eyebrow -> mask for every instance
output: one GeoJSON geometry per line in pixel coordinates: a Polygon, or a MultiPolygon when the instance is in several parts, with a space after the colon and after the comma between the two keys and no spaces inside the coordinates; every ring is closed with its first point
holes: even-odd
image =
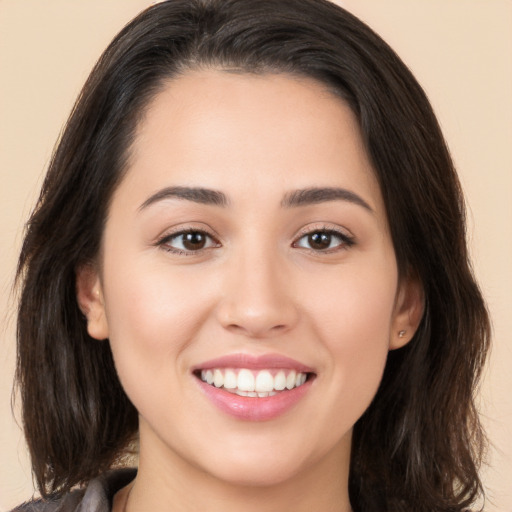
{"type": "Polygon", "coordinates": [[[317,204],[330,201],[341,200],[356,204],[373,213],[373,210],[367,202],[362,197],[351,191],[343,188],[331,187],[315,187],[292,191],[286,194],[281,203],[281,207],[289,208],[317,204]]]}
{"type": "MultiPolygon", "coordinates": [[[[280,205],[285,208],[291,208],[316,204],[332,201],[339,200],[347,201],[360,206],[373,213],[373,210],[365,200],[355,193],[346,189],[334,187],[311,187],[313,188],[300,189],[286,193],[280,205]]],[[[227,196],[222,192],[216,190],[199,187],[189,187],[175,186],[161,189],[152,195],[139,207],[139,211],[144,209],[157,202],[167,199],[179,199],[186,200],[202,204],[226,207],[229,203],[227,196]]]]}
{"type": "Polygon", "coordinates": [[[225,194],[219,191],[200,187],[186,187],[177,186],[173,187],[167,187],[150,196],[139,208],[140,211],[155,203],[167,199],[179,199],[186,200],[202,204],[226,207],[229,202],[225,194]]]}

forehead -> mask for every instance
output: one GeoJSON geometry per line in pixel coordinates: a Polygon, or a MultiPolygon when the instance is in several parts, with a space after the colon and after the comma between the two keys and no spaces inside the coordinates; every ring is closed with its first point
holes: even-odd
{"type": "Polygon", "coordinates": [[[235,193],[239,189],[250,189],[255,195],[259,190],[268,198],[269,188],[275,189],[277,194],[287,189],[297,189],[315,186],[344,186],[365,194],[376,209],[382,208],[379,189],[363,143],[357,119],[346,103],[323,85],[311,79],[283,74],[250,74],[216,70],[199,70],[188,72],[168,82],[149,104],[138,127],[132,147],[126,180],[138,190],[177,185],[230,189],[235,193]]]}

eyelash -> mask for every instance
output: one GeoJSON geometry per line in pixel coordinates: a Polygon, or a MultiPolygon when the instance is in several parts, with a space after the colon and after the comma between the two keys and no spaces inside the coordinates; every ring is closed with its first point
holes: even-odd
{"type": "MultiPolygon", "coordinates": [[[[324,227],[303,230],[292,244],[292,247],[305,249],[316,254],[328,254],[349,248],[355,244],[355,238],[337,229],[330,228],[324,227]],[[334,247],[329,247],[325,249],[317,249],[305,247],[299,244],[302,239],[318,234],[330,237],[329,241],[332,242],[332,237],[339,238],[339,243],[334,247]]],[[[196,255],[203,251],[221,246],[220,242],[210,233],[201,229],[185,229],[171,234],[167,234],[157,241],[156,245],[167,251],[177,255],[187,256],[196,255]],[[208,246],[193,250],[173,247],[169,245],[172,241],[187,235],[198,235],[203,236],[210,242],[206,241],[208,246]]]]}
{"type": "Polygon", "coordinates": [[[156,245],[169,252],[179,255],[189,256],[190,255],[195,255],[202,251],[217,247],[221,245],[212,234],[202,229],[196,229],[192,228],[190,229],[184,229],[171,234],[167,234],[157,241],[156,245]],[[211,244],[207,247],[202,247],[195,250],[175,248],[169,245],[172,241],[187,235],[199,235],[204,236],[208,241],[206,242],[211,244]]]}
{"type": "Polygon", "coordinates": [[[349,235],[341,230],[330,227],[323,226],[319,227],[309,228],[301,232],[296,240],[292,245],[294,247],[301,247],[316,254],[329,254],[347,249],[354,245],[355,241],[354,237],[349,235]],[[306,247],[299,245],[299,242],[304,239],[318,234],[338,238],[340,242],[334,247],[329,247],[325,249],[315,249],[306,247]]]}

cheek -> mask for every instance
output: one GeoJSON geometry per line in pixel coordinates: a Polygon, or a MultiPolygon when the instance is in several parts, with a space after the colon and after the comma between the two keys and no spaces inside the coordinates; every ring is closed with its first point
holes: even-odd
{"type": "Polygon", "coordinates": [[[172,275],[169,275],[169,268],[164,265],[152,263],[139,258],[112,266],[109,274],[105,268],[105,274],[108,278],[105,283],[105,296],[110,342],[120,377],[123,382],[145,374],[158,378],[169,379],[171,367],[180,372],[180,355],[194,337],[211,309],[211,298],[210,287],[199,287],[189,272],[173,269],[172,275]]]}
{"type": "Polygon", "coordinates": [[[373,398],[379,385],[386,362],[389,348],[389,339],[393,316],[396,284],[396,274],[392,265],[385,273],[368,271],[360,274],[354,272],[339,279],[335,285],[326,283],[322,293],[311,294],[308,302],[309,306],[308,315],[312,322],[317,337],[321,342],[320,350],[325,351],[326,377],[331,385],[336,402],[353,411],[355,419],[362,414],[373,398]]]}

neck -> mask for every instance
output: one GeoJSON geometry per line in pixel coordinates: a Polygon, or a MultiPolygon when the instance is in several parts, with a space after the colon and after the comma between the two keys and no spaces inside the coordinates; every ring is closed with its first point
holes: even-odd
{"type": "MultiPolygon", "coordinates": [[[[178,512],[194,512],[198,510],[207,510],[211,512],[229,512],[233,511],[256,512],[263,510],[272,510],[300,512],[311,512],[311,510],[321,510],[325,512],[351,512],[348,494],[348,457],[344,449],[336,450],[299,472],[282,481],[268,485],[247,485],[221,480],[197,467],[190,464],[176,454],[170,454],[165,450],[146,450],[142,441],[141,446],[138,475],[131,488],[125,490],[126,508],[123,512],[140,512],[148,510],[172,510],[178,512]]],[[[345,443],[350,451],[350,438],[345,443]]]]}

